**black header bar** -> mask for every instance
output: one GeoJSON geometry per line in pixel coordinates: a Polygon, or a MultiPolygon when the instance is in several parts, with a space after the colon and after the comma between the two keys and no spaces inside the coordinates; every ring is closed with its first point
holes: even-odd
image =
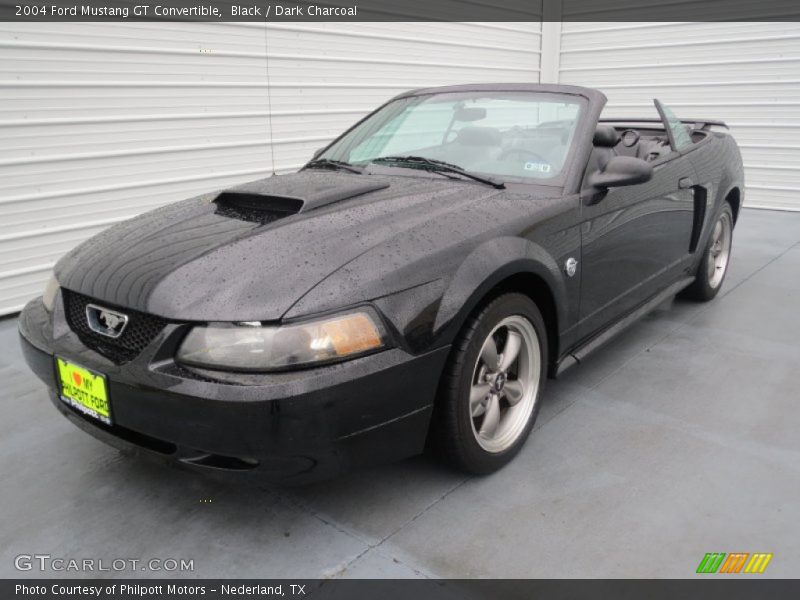
{"type": "Polygon", "coordinates": [[[278,2],[260,0],[0,0],[0,21],[182,21],[321,22],[462,21],[516,22],[559,21],[800,21],[800,2],[796,0],[455,0],[312,0],[278,2]]]}

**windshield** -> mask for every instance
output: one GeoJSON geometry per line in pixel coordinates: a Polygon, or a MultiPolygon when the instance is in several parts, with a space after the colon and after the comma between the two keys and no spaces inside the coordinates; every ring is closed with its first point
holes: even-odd
{"type": "Polygon", "coordinates": [[[319,158],[364,166],[382,157],[416,156],[449,163],[469,171],[503,178],[550,179],[561,174],[585,101],[572,96],[525,92],[482,91],[466,93],[446,93],[407,97],[390,102],[331,145],[319,158]]]}

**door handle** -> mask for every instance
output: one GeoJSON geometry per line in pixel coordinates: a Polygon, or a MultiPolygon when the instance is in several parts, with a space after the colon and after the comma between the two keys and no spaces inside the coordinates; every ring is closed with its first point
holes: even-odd
{"type": "Polygon", "coordinates": [[[680,179],[678,183],[679,187],[679,189],[686,189],[691,188],[694,184],[693,180],[689,177],[685,177],[680,179]]]}

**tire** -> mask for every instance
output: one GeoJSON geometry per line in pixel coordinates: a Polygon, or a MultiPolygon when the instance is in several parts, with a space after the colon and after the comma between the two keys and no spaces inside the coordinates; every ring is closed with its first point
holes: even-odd
{"type": "Polygon", "coordinates": [[[704,302],[709,301],[717,295],[723,283],[730,261],[733,227],[733,214],[730,206],[726,201],[714,222],[710,236],[695,274],[695,281],[682,292],[681,296],[694,300],[704,302]]]}
{"type": "Polygon", "coordinates": [[[506,465],[521,449],[536,420],[546,377],[547,355],[547,334],[543,318],[535,303],[522,294],[508,293],[493,300],[468,319],[455,343],[440,386],[432,432],[434,445],[452,465],[474,474],[488,474],[506,465]],[[512,361],[507,360],[516,349],[516,358],[512,361]]]}

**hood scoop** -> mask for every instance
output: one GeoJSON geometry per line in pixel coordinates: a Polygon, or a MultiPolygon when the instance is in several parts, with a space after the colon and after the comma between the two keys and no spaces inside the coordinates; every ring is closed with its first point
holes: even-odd
{"type": "Polygon", "coordinates": [[[248,183],[220,193],[214,201],[216,205],[216,213],[229,217],[262,224],[266,224],[294,214],[307,212],[328,205],[368,193],[388,188],[390,183],[382,180],[375,180],[366,175],[351,175],[340,173],[304,171],[299,173],[276,176],[248,183]]]}
{"type": "Polygon", "coordinates": [[[303,200],[297,198],[277,196],[271,196],[234,192],[223,192],[213,201],[216,206],[215,214],[227,217],[264,225],[285,217],[298,213],[303,208],[303,200]]]}

